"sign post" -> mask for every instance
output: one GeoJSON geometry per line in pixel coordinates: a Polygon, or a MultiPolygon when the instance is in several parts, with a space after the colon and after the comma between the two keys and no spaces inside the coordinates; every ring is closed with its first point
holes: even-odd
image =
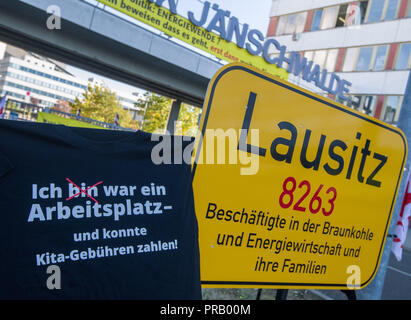
{"type": "Polygon", "coordinates": [[[407,144],[403,133],[394,127],[264,73],[243,64],[233,64],[224,67],[215,75],[209,85],[194,156],[193,175],[194,196],[199,228],[202,284],[207,287],[311,288],[334,289],[359,289],[369,284],[378,268],[407,153],[407,144]]]}

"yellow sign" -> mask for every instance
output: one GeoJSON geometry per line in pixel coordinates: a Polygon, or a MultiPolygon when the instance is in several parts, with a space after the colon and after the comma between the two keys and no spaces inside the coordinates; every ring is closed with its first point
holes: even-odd
{"type": "MultiPolygon", "coordinates": [[[[289,73],[285,70],[267,62],[260,55],[252,55],[246,50],[237,46],[235,43],[227,41],[223,39],[215,33],[207,31],[205,28],[194,25],[191,21],[177,14],[173,14],[170,10],[164,7],[158,6],[147,0],[121,0],[117,1],[109,0],[97,0],[102,3],[139,21],[163,32],[168,35],[215,56],[220,59],[230,62],[242,62],[287,80],[289,73]]],[[[251,39],[252,43],[257,43],[256,39],[251,39]]]]}
{"type": "Polygon", "coordinates": [[[232,64],[222,68],[210,82],[205,102],[195,154],[196,162],[193,166],[193,182],[195,205],[199,226],[202,284],[207,287],[321,288],[328,289],[361,288],[370,283],[378,268],[407,152],[406,140],[400,130],[383,122],[242,64],[232,64]]]}

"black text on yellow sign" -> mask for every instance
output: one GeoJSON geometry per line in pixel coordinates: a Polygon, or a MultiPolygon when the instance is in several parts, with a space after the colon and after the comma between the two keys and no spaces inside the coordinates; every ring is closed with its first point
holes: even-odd
{"type": "Polygon", "coordinates": [[[200,127],[201,132],[195,152],[196,162],[193,167],[193,187],[200,234],[201,270],[203,285],[213,287],[342,288],[349,286],[356,288],[363,287],[370,282],[378,267],[407,151],[406,141],[400,130],[348,108],[241,64],[223,67],[214,77],[209,86],[200,127]],[[218,161],[219,143],[226,143],[223,156],[226,161],[218,161]],[[229,161],[234,152],[236,161],[229,161]]]}

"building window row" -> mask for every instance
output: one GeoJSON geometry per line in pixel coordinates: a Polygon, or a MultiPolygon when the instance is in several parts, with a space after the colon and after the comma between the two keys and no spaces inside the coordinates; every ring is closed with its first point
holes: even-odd
{"type": "Polygon", "coordinates": [[[50,74],[39,71],[26,67],[13,63],[9,63],[8,66],[12,68],[26,72],[50,79],[59,82],[76,87],[85,90],[87,89],[87,86],[68,80],[51,75],[50,74]]]}
{"type": "Polygon", "coordinates": [[[304,53],[304,57],[306,57],[308,61],[313,61],[314,64],[318,64],[322,70],[323,67],[324,68],[328,70],[326,71],[333,72],[334,72],[336,63],[338,57],[339,49],[329,49],[327,50],[305,51],[304,53]]]}
{"type": "Polygon", "coordinates": [[[342,53],[343,57],[341,67],[337,70],[337,62],[341,53],[340,49],[328,49],[303,52],[304,56],[308,61],[312,61],[320,66],[320,68],[324,68],[331,72],[338,71],[336,72],[369,71],[396,70],[407,70],[411,69],[411,43],[404,43],[400,44],[367,46],[346,48],[342,53]],[[390,54],[392,55],[392,61],[390,61],[388,65],[390,54]]]}
{"type": "Polygon", "coordinates": [[[51,89],[69,94],[73,96],[79,97],[83,94],[82,93],[55,85],[49,82],[45,82],[40,80],[29,77],[23,76],[23,75],[11,72],[7,71],[9,72],[6,72],[6,76],[33,84],[51,89]]]}
{"type": "MultiPolygon", "coordinates": [[[[347,48],[342,69],[343,72],[360,71],[377,71],[386,70],[387,68],[388,55],[390,46],[386,45],[378,45],[374,46],[370,46],[347,48]]],[[[410,69],[411,65],[411,43],[404,43],[400,45],[392,62],[392,66],[389,66],[389,69],[402,70],[410,69]]]]}
{"type": "Polygon", "coordinates": [[[40,95],[49,97],[50,98],[58,100],[63,100],[73,102],[72,100],[65,97],[37,89],[33,89],[33,88],[18,84],[8,81],[3,81],[2,83],[6,86],[7,86],[23,90],[29,92],[35,93],[40,95]]]}
{"type": "Polygon", "coordinates": [[[388,21],[401,17],[411,17],[411,9],[410,0],[362,0],[329,7],[275,17],[279,19],[271,21],[277,25],[274,28],[270,26],[268,31],[267,36],[277,36],[303,32],[304,31],[314,31],[327,29],[346,26],[357,25],[382,21],[388,21]]]}
{"type": "Polygon", "coordinates": [[[388,45],[384,45],[380,46],[376,46],[356,47],[347,49],[342,70],[343,72],[360,71],[380,71],[385,69],[386,60],[387,54],[388,45]]]}
{"type": "Polygon", "coordinates": [[[24,95],[13,92],[7,91],[3,91],[2,94],[2,96],[6,94],[7,92],[8,97],[13,97],[23,100],[25,100],[26,96],[24,95]]]}
{"type": "Polygon", "coordinates": [[[397,122],[399,117],[403,96],[397,95],[351,95],[349,101],[337,101],[344,104],[356,110],[379,119],[385,122],[393,124],[397,122]]]}

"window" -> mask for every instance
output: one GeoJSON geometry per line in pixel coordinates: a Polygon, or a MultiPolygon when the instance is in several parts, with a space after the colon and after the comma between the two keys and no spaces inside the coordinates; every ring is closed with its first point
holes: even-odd
{"type": "Polygon", "coordinates": [[[378,46],[376,50],[376,52],[372,69],[376,71],[384,70],[385,66],[387,51],[388,46],[378,46]]]}
{"type": "Polygon", "coordinates": [[[396,18],[397,16],[397,12],[399,1],[400,0],[388,0],[385,16],[384,20],[391,20],[396,18]]]}
{"type": "Polygon", "coordinates": [[[292,32],[300,33],[304,31],[304,29],[307,17],[307,12],[305,12],[297,14],[296,21],[295,31],[292,32]]]}
{"type": "Polygon", "coordinates": [[[331,49],[327,50],[307,51],[304,52],[304,56],[307,60],[308,61],[312,61],[314,65],[315,64],[319,64],[320,68],[325,68],[329,72],[333,72],[335,69],[336,62],[339,50],[340,49],[331,49]]]}
{"type": "Polygon", "coordinates": [[[367,71],[369,70],[373,52],[374,47],[361,47],[359,51],[358,57],[355,69],[357,71],[367,71]]]}
{"type": "Polygon", "coordinates": [[[285,27],[287,23],[287,16],[281,16],[279,19],[277,27],[277,31],[276,33],[277,35],[281,35],[284,34],[285,27]]]}
{"type": "Polygon", "coordinates": [[[287,23],[285,27],[284,34],[292,34],[294,32],[296,24],[297,16],[296,14],[293,14],[288,16],[287,23]]]}
{"type": "Polygon", "coordinates": [[[276,35],[283,35],[287,34],[300,33],[304,31],[307,16],[307,12],[303,12],[301,13],[288,15],[286,16],[281,16],[278,23],[276,35]]]}
{"type": "Polygon", "coordinates": [[[371,3],[371,5],[369,9],[367,20],[367,22],[376,22],[381,20],[384,8],[385,0],[372,0],[371,3]]]}
{"type": "Polygon", "coordinates": [[[359,4],[358,17],[359,23],[357,24],[361,24],[364,23],[365,19],[365,17],[369,3],[369,1],[368,0],[366,1],[361,1],[359,4]]]}
{"type": "Polygon", "coordinates": [[[326,59],[327,51],[325,50],[319,50],[315,52],[313,60],[314,64],[317,64],[321,67],[319,68],[323,68],[326,59]]]}
{"type": "Polygon", "coordinates": [[[309,61],[312,61],[313,60],[314,52],[312,51],[307,51],[304,53],[304,57],[309,61]]]}
{"type": "Polygon", "coordinates": [[[395,69],[399,70],[404,69],[409,69],[410,67],[410,59],[411,47],[411,43],[405,43],[400,46],[400,49],[397,57],[395,69]]]}
{"type": "Polygon", "coordinates": [[[332,7],[324,8],[323,11],[323,15],[321,24],[320,29],[326,29],[335,27],[338,13],[339,11],[339,6],[334,6],[332,7]]]}
{"type": "Polygon", "coordinates": [[[361,101],[362,96],[360,95],[355,95],[357,96],[352,96],[351,103],[351,107],[356,110],[359,110],[360,109],[361,101]]]}
{"type": "Polygon", "coordinates": [[[341,27],[345,25],[346,21],[347,11],[348,5],[341,5],[339,8],[338,14],[336,22],[336,27],[341,27]]]}
{"type": "Polygon", "coordinates": [[[385,69],[386,58],[388,50],[388,46],[385,45],[381,46],[372,46],[357,48],[348,48],[346,56],[346,61],[344,62],[343,71],[352,71],[353,69],[356,71],[367,71],[371,70],[378,71],[385,69]],[[357,52],[357,57],[355,53],[355,52],[357,52]],[[355,68],[352,67],[355,65],[355,68]]]}
{"type": "Polygon", "coordinates": [[[386,97],[385,106],[383,120],[389,123],[396,121],[399,115],[399,109],[400,97],[398,96],[388,96],[386,97]]]}
{"type": "Polygon", "coordinates": [[[347,72],[353,71],[356,57],[358,50],[358,48],[348,48],[346,51],[343,67],[342,71],[347,72]]]}
{"type": "Polygon", "coordinates": [[[337,49],[330,49],[332,50],[328,50],[328,53],[325,65],[325,70],[326,68],[328,72],[333,72],[335,69],[335,67],[338,55],[339,50],[337,49]]]}
{"type": "Polygon", "coordinates": [[[362,112],[368,115],[373,116],[375,112],[375,109],[377,101],[377,96],[374,96],[370,95],[368,96],[364,96],[364,99],[362,107],[362,112]]]}
{"type": "Polygon", "coordinates": [[[353,95],[355,96],[351,96],[349,101],[347,105],[352,108],[368,115],[373,116],[375,112],[377,100],[377,96],[371,95],[353,95]]]}
{"type": "Polygon", "coordinates": [[[321,19],[323,11],[322,9],[318,9],[320,10],[315,10],[314,15],[313,13],[313,18],[311,28],[312,31],[315,31],[320,29],[321,19]]]}

